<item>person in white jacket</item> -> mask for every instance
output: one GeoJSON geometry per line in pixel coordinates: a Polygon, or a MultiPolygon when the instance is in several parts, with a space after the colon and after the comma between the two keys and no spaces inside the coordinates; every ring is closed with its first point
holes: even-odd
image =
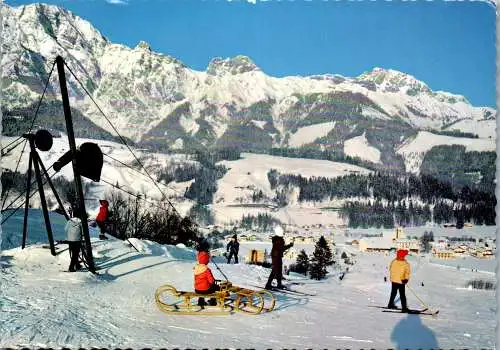
{"type": "Polygon", "coordinates": [[[70,261],[69,272],[74,272],[81,268],[78,258],[81,247],[82,233],[82,229],[81,220],[76,217],[72,217],[66,224],[65,228],[65,232],[67,236],[68,246],[69,244],[70,261]]]}

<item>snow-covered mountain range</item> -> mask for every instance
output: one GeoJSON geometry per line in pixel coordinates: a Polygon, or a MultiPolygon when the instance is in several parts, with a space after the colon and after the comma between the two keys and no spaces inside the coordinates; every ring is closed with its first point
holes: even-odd
{"type": "MultiPolygon", "coordinates": [[[[14,8],[2,3],[1,9],[4,20],[2,51],[3,110],[5,119],[31,116],[42,91],[56,55],[63,56],[68,65],[121,134],[145,145],[174,149],[214,146],[235,146],[244,151],[266,151],[273,147],[307,147],[335,152],[342,155],[357,155],[375,163],[392,164],[397,156],[396,151],[422,131],[444,131],[457,130],[478,135],[494,148],[496,112],[493,108],[472,106],[463,96],[432,90],[426,84],[407,74],[390,69],[376,68],[357,77],[346,77],[330,74],[303,77],[293,76],[278,78],[268,75],[248,57],[214,58],[205,71],[193,70],[174,57],[155,52],[143,41],[133,48],[111,42],[87,21],[60,7],[42,4],[34,4],[14,8]],[[352,152],[353,141],[371,152],[352,152]]],[[[67,72],[71,104],[94,128],[114,132],[77,81],[67,72]]],[[[58,78],[54,71],[45,101],[53,106],[40,109],[40,120],[59,114],[62,123],[62,108],[55,109],[60,98],[58,78]]]]}

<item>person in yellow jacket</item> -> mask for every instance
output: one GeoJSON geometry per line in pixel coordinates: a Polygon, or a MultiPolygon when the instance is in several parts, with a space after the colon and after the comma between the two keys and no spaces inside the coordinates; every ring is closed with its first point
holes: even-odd
{"type": "Polygon", "coordinates": [[[390,274],[390,278],[392,286],[390,298],[387,308],[392,309],[397,309],[394,303],[395,298],[398,291],[399,291],[400,299],[401,300],[402,312],[408,312],[407,302],[405,292],[405,285],[408,283],[410,275],[410,267],[409,263],[405,259],[406,255],[408,254],[408,250],[398,250],[396,258],[392,261],[389,268],[390,274]]]}

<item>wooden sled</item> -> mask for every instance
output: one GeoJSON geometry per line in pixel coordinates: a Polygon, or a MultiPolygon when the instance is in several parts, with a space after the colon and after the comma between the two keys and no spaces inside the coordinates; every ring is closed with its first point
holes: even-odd
{"type": "Polygon", "coordinates": [[[228,281],[223,281],[219,283],[221,290],[211,294],[199,294],[195,292],[179,291],[174,287],[170,285],[164,285],[159,287],[155,293],[155,298],[156,304],[160,310],[167,313],[183,315],[228,315],[237,312],[243,312],[249,314],[256,315],[265,312],[269,312],[273,310],[275,305],[275,299],[272,293],[266,290],[257,291],[251,289],[234,286],[228,281]],[[214,306],[206,305],[202,307],[198,305],[198,298],[215,298],[217,305],[214,306]]]}

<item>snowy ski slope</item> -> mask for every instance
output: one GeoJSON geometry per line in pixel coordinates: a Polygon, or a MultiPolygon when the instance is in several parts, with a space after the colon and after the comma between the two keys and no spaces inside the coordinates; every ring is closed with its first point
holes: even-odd
{"type": "MultiPolygon", "coordinates": [[[[440,309],[439,317],[384,313],[380,309],[368,307],[387,304],[390,285],[382,280],[392,256],[373,253],[355,255],[356,263],[341,282],[338,278],[339,270],[332,270],[325,281],[302,280],[304,284],[296,288],[305,288],[318,295],[306,297],[276,294],[277,304],[273,312],[256,316],[237,314],[226,316],[172,316],[158,311],[154,301],[154,291],[162,284],[172,284],[182,290],[193,290],[194,252],[185,247],[163,246],[147,241],[132,240],[141,253],[119,240],[98,241],[96,232],[92,230],[93,250],[96,262],[101,268],[99,277],[86,272],[66,273],[70,258],[64,244],[55,258],[40,245],[31,245],[22,251],[19,247],[2,250],[0,277],[3,296],[0,315],[0,347],[27,346],[62,347],[76,347],[188,348],[361,348],[417,347],[464,348],[493,348],[495,339],[495,295],[493,291],[467,290],[467,281],[476,278],[495,280],[493,275],[443,267],[416,256],[408,257],[412,266],[411,287],[429,306],[440,309]]],[[[270,271],[261,267],[242,264],[228,266],[222,258],[216,258],[217,264],[236,286],[263,285],[270,271]]],[[[43,225],[29,225],[28,236],[46,243],[43,225]]],[[[9,222],[3,226],[3,237],[21,234],[19,222],[9,222]]],[[[408,291],[409,307],[420,308],[419,301],[408,291]]],[[[53,230],[61,233],[63,220],[54,220],[53,230]]],[[[212,262],[210,266],[216,278],[223,278],[212,262]]]]}

